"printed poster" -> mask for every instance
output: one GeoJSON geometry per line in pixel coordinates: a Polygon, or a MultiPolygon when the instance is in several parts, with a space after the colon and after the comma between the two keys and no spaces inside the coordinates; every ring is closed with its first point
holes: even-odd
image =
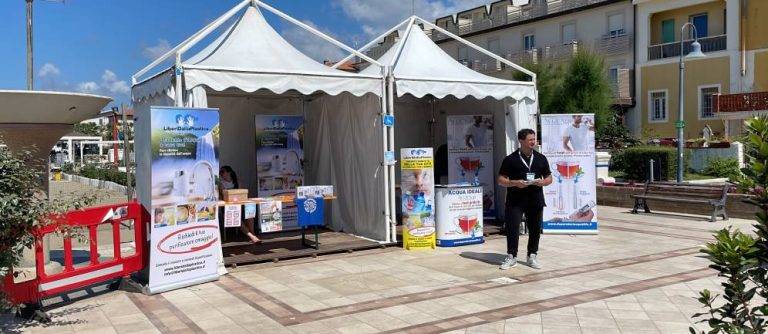
{"type": "Polygon", "coordinates": [[[218,173],[219,114],[217,109],[151,107],[151,194],[151,229],[149,287],[150,293],[157,293],[217,279],[219,275],[217,271],[220,249],[219,225],[217,215],[217,196],[216,177],[218,173]]]}
{"type": "MultiPolygon", "coordinates": [[[[258,185],[258,197],[291,196],[296,195],[296,188],[303,185],[304,180],[303,167],[304,156],[303,147],[304,135],[303,116],[279,116],[257,115],[255,120],[256,124],[256,146],[258,185]]],[[[291,203],[282,208],[282,229],[298,229],[296,203],[291,203]]]]}
{"type": "Polygon", "coordinates": [[[495,219],[496,215],[495,190],[495,174],[493,160],[493,115],[460,115],[447,117],[448,148],[448,176],[450,184],[465,183],[472,185],[479,185],[483,187],[482,203],[484,219],[495,219]]]}
{"type": "Polygon", "coordinates": [[[401,148],[401,180],[402,202],[403,236],[403,248],[408,249],[420,249],[435,248],[435,238],[434,199],[434,165],[432,148],[401,148]]]}
{"type": "Polygon", "coordinates": [[[436,214],[437,231],[436,242],[437,246],[448,247],[467,245],[480,243],[484,243],[483,232],[483,189],[480,187],[436,187],[436,199],[437,209],[436,214]]]}
{"type": "Polygon", "coordinates": [[[255,203],[246,203],[243,205],[244,209],[244,215],[243,219],[252,219],[256,217],[257,208],[257,204],[255,203]]]}
{"type": "Polygon", "coordinates": [[[241,205],[225,205],[224,212],[224,227],[241,227],[241,205]]]}
{"type": "Polygon", "coordinates": [[[283,218],[283,210],[281,201],[265,201],[259,204],[259,229],[261,233],[282,231],[284,227],[283,218]]]}
{"type": "Polygon", "coordinates": [[[597,234],[596,179],[596,167],[594,114],[569,114],[565,115],[541,115],[542,137],[542,152],[548,159],[553,175],[553,183],[544,188],[545,201],[543,229],[544,233],[575,234],[597,234]]]}

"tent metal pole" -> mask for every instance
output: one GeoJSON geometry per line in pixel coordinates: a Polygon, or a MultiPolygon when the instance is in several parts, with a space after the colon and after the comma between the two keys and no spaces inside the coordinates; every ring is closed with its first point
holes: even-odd
{"type": "MultiPolygon", "coordinates": [[[[409,17],[403,21],[387,31],[377,37],[364,46],[356,50],[361,53],[369,48],[375,44],[380,40],[384,38],[396,30],[401,26],[407,23],[411,18],[409,17]]],[[[332,66],[332,68],[338,68],[342,64],[354,57],[356,54],[352,53],[347,56],[332,66]]]]}
{"type": "MultiPolygon", "coordinates": [[[[388,127],[384,126],[383,120],[381,120],[382,134],[382,143],[383,147],[382,158],[382,166],[384,178],[383,181],[384,187],[384,212],[386,228],[385,229],[385,237],[386,243],[392,243],[391,232],[394,227],[393,225],[394,221],[390,207],[390,192],[392,191],[389,187],[389,167],[383,157],[384,152],[388,151],[388,127]]],[[[381,85],[382,94],[380,98],[381,114],[382,115],[386,114],[388,107],[386,91],[386,81],[382,78],[381,85]]],[[[387,68],[386,66],[380,68],[380,72],[383,78],[386,78],[387,68]]]]}
{"type": "Polygon", "coordinates": [[[532,77],[532,81],[536,82],[536,74],[533,72],[504,58],[497,55],[478,46],[473,43],[466,40],[448,31],[425,20],[418,18],[418,20],[427,26],[440,32],[472,48],[481,53],[486,55],[507,65],[532,77]]]}
{"type": "MultiPolygon", "coordinates": [[[[389,187],[390,191],[389,195],[390,197],[390,211],[395,218],[392,219],[391,238],[392,242],[397,243],[396,225],[395,188],[395,165],[390,166],[387,166],[389,170],[389,174],[391,175],[389,187]]],[[[386,77],[387,85],[387,92],[386,97],[388,100],[387,107],[388,105],[388,114],[394,116],[394,82],[393,67],[387,67],[387,73],[386,77]]],[[[388,138],[388,146],[393,152],[395,151],[394,138],[394,126],[387,128],[388,138]]]]}
{"type": "MultiPolygon", "coordinates": [[[[155,67],[176,53],[181,48],[189,43],[218,22],[223,22],[230,18],[230,17],[250,3],[250,0],[245,0],[223,15],[206,26],[166,53],[132,76],[132,84],[136,84],[138,83],[137,79],[153,68],[155,67]]],[[[218,23],[217,28],[218,26],[222,23],[218,23]]]]}
{"type": "Polygon", "coordinates": [[[379,62],[356,50],[319,31],[308,25],[274,8],[259,0],[252,0],[255,4],[292,23],[302,28],[348,52],[351,52],[369,62],[376,65],[381,66],[379,62]]]}
{"type": "Polygon", "coordinates": [[[409,35],[416,20],[416,16],[412,16],[409,20],[407,28],[404,35],[401,39],[401,42],[398,46],[389,65],[391,75],[393,75],[393,70],[396,64],[399,59],[405,44],[405,42],[408,38],[409,35]]]}
{"type": "Polygon", "coordinates": [[[181,53],[177,53],[176,56],[175,80],[175,107],[184,107],[183,99],[182,84],[182,80],[183,70],[181,64],[181,53]]]}

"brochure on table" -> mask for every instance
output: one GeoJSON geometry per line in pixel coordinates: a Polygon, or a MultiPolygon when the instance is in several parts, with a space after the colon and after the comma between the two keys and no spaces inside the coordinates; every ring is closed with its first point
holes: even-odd
{"type": "Polygon", "coordinates": [[[403,248],[408,249],[418,249],[435,248],[434,192],[433,152],[432,148],[401,148],[401,179],[402,201],[403,235],[403,248]]]}
{"type": "Polygon", "coordinates": [[[544,216],[543,233],[577,234],[598,234],[596,198],[596,175],[594,114],[569,114],[565,115],[541,115],[542,139],[542,152],[548,159],[553,175],[553,182],[544,189],[546,204],[544,211],[544,216]]]}
{"type": "Polygon", "coordinates": [[[217,109],[204,109],[151,107],[151,182],[152,186],[150,267],[148,288],[152,294],[218,279],[217,267],[221,248],[217,213],[217,196],[216,177],[218,170],[219,114],[217,109]]]}
{"type": "Polygon", "coordinates": [[[447,247],[483,243],[483,188],[475,186],[436,186],[435,190],[436,212],[436,246],[447,247]]]}
{"type": "MultiPolygon", "coordinates": [[[[293,196],[296,192],[296,188],[303,185],[304,179],[303,163],[304,157],[303,149],[304,129],[302,116],[279,116],[257,115],[255,119],[256,125],[256,146],[258,186],[258,197],[293,196]]],[[[282,209],[282,230],[298,228],[297,219],[297,211],[295,203],[286,203],[282,209]]]]}
{"type": "Polygon", "coordinates": [[[485,219],[495,219],[496,215],[495,194],[495,180],[493,166],[493,120],[492,115],[459,115],[447,117],[447,126],[448,140],[447,144],[448,162],[448,177],[449,183],[468,183],[481,185],[483,189],[482,200],[482,208],[485,219]]]}

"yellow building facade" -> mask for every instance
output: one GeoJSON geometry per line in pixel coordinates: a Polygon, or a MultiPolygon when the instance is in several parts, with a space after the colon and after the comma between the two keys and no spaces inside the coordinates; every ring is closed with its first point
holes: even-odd
{"type": "Polygon", "coordinates": [[[690,53],[690,45],[696,37],[706,57],[685,60],[683,90],[685,139],[700,138],[705,126],[710,126],[718,137],[727,137],[737,132],[740,120],[725,118],[716,111],[714,95],[725,95],[768,90],[768,20],[764,19],[768,11],[768,1],[762,0],[633,0],[637,17],[636,59],[636,109],[628,122],[634,134],[645,137],[673,138],[677,136],[676,123],[678,123],[681,37],[683,42],[682,54],[690,53]],[[682,26],[687,23],[691,24],[681,32],[682,26]],[[695,37],[691,26],[698,32],[695,37]]]}

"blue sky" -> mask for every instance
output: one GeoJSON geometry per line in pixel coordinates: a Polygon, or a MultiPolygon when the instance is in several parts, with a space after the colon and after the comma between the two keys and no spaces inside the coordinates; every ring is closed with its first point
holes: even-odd
{"type": "MultiPolygon", "coordinates": [[[[240,0],[34,0],[34,51],[35,89],[92,93],[113,97],[116,103],[130,103],[130,77],[163,53],[194,33],[238,3],[240,0]]],[[[268,4],[333,36],[351,46],[362,46],[372,38],[404,19],[412,13],[412,0],[267,0],[268,4]]],[[[26,45],[25,0],[0,0],[0,68],[0,89],[26,89],[26,45]]],[[[341,50],[306,33],[290,23],[277,17],[268,15],[268,19],[275,29],[299,49],[316,59],[337,59],[345,55],[341,50]]],[[[477,0],[414,0],[415,13],[429,20],[492,2],[477,0]]]]}

